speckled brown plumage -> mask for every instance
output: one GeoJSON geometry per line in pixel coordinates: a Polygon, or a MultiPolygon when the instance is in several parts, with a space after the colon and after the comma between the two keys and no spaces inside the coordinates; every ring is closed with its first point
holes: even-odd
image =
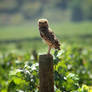
{"type": "Polygon", "coordinates": [[[43,40],[47,43],[49,47],[48,54],[50,53],[50,49],[53,48],[60,50],[60,44],[54,33],[55,32],[51,32],[53,31],[49,28],[48,24],[48,20],[46,19],[39,19],[38,22],[40,35],[43,40]]]}

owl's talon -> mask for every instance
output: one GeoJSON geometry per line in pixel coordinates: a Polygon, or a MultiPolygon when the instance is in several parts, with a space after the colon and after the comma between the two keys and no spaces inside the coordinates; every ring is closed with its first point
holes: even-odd
{"type": "Polygon", "coordinates": [[[50,54],[51,47],[49,45],[48,50],[48,54],[50,54]]]}

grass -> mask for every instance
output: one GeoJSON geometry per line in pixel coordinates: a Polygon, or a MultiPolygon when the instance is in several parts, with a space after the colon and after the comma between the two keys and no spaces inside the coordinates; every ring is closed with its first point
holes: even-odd
{"type": "MultiPolygon", "coordinates": [[[[38,29],[38,26],[35,24],[24,24],[26,25],[14,26],[10,26],[0,27],[0,41],[9,40],[18,40],[22,39],[23,41],[18,43],[14,43],[6,44],[7,43],[2,44],[0,43],[1,44],[0,46],[1,50],[2,48],[15,49],[17,47],[21,47],[25,49],[29,48],[32,49],[30,48],[35,49],[37,49],[46,47],[48,45],[43,44],[40,37],[38,29]],[[30,39],[29,41],[26,40],[26,42],[24,39],[30,39]],[[36,37],[36,41],[35,39],[36,37]]],[[[54,23],[50,24],[50,26],[54,32],[61,42],[62,44],[62,42],[66,42],[72,44],[70,43],[79,44],[84,46],[88,45],[86,46],[91,46],[92,44],[92,23],[90,22],[81,22],[79,23],[56,23],[56,24],[54,23]]]]}
{"type": "MultiPolygon", "coordinates": [[[[10,26],[0,27],[0,40],[7,39],[16,39],[25,38],[28,37],[26,38],[31,37],[29,38],[35,37],[39,37],[38,26],[37,25],[29,24],[31,25],[27,25],[15,26],[10,26]]],[[[63,23],[58,24],[60,23],[54,24],[52,24],[51,27],[56,34],[60,37],[66,36],[70,36],[74,37],[72,36],[87,35],[92,34],[92,23],[90,22],[83,22],[85,23],[81,22],[83,23],[69,23],[65,24],[67,23],[61,24],[63,23]]]]}

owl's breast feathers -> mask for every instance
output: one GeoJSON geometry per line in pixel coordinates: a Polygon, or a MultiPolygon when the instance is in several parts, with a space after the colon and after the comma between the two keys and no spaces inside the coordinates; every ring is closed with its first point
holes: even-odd
{"type": "Polygon", "coordinates": [[[46,43],[53,48],[60,50],[60,44],[54,33],[50,30],[52,29],[48,29],[48,32],[47,30],[43,30],[43,32],[41,29],[40,34],[43,39],[43,41],[44,39],[46,43]]]}

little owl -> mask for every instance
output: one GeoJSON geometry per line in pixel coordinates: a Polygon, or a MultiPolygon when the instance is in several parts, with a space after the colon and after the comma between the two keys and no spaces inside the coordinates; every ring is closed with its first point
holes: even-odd
{"type": "Polygon", "coordinates": [[[48,54],[50,54],[51,47],[52,48],[54,48],[60,50],[60,44],[54,33],[55,32],[51,32],[53,31],[49,28],[48,21],[47,19],[39,19],[38,22],[39,30],[41,38],[47,43],[48,47],[48,54]]]}

